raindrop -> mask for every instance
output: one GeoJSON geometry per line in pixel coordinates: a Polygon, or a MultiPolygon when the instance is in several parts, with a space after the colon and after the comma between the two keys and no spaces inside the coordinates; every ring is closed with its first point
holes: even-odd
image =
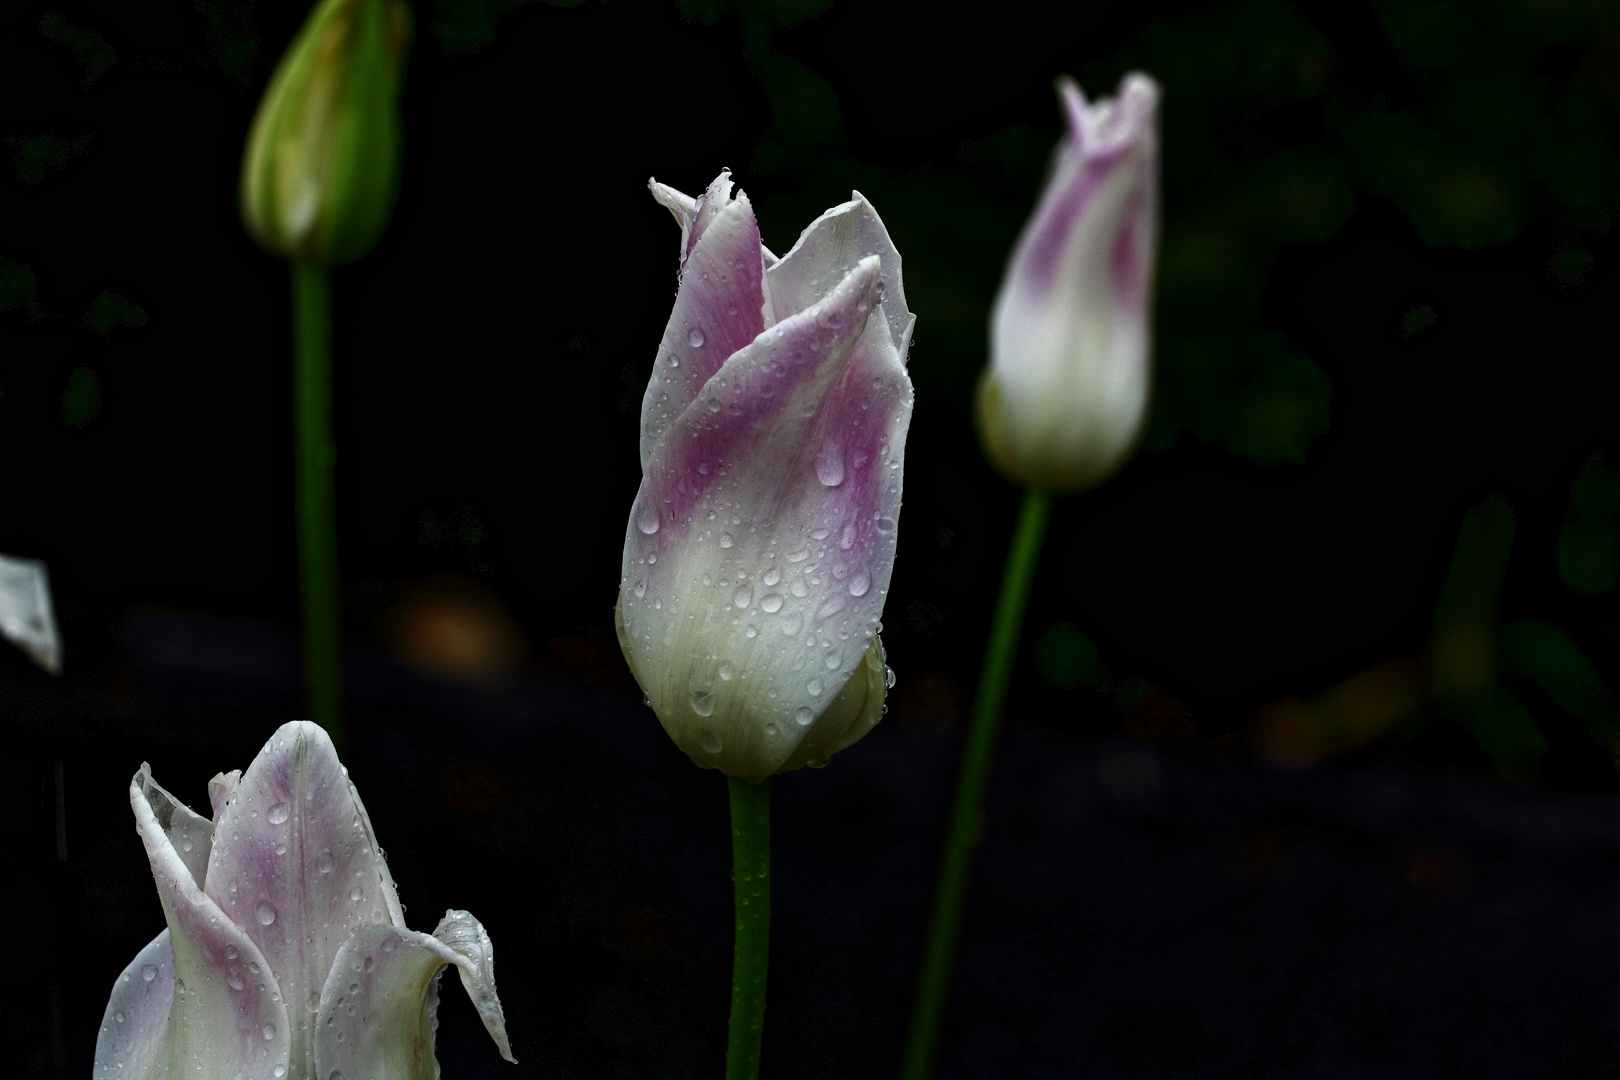
{"type": "Polygon", "coordinates": [[[657,508],[649,502],[644,502],[638,514],[637,525],[639,531],[646,535],[652,535],[659,530],[660,522],[657,508]]]}
{"type": "Polygon", "coordinates": [[[767,613],[774,613],[782,608],[783,602],[783,598],[778,593],[771,593],[764,596],[760,602],[760,609],[767,613]]]}
{"type": "Polygon", "coordinates": [[[349,895],[350,900],[357,903],[361,901],[363,894],[361,887],[357,885],[350,890],[349,895]]]}
{"type": "Polygon", "coordinates": [[[121,1010],[117,1010],[114,1015],[115,1021],[120,1024],[125,1023],[127,1019],[125,1013],[121,1010]]]}
{"type": "Polygon", "coordinates": [[[274,1067],[273,1075],[278,1078],[285,1076],[286,1072],[286,1066],[279,1064],[274,1067]]]}
{"type": "Polygon", "coordinates": [[[806,689],[813,696],[818,696],[822,693],[824,688],[822,681],[818,678],[812,678],[808,683],[806,689]]]}
{"type": "Polygon", "coordinates": [[[843,483],[845,476],[845,468],[841,448],[829,442],[824,444],[814,459],[815,472],[820,483],[827,487],[837,487],[843,483]]]}
{"type": "Polygon", "coordinates": [[[879,517],[876,522],[876,527],[879,532],[893,532],[896,528],[896,523],[894,519],[887,517],[879,517]]]}
{"type": "Polygon", "coordinates": [[[344,1080],[342,1072],[338,1070],[333,1070],[327,1080],[344,1080]]]}
{"type": "Polygon", "coordinates": [[[720,547],[723,549],[728,549],[732,547],[734,543],[733,538],[731,534],[723,532],[720,539],[720,547]]]}
{"type": "Polygon", "coordinates": [[[814,718],[813,710],[807,706],[801,706],[796,711],[794,715],[795,722],[801,727],[810,725],[814,718]]]}
{"type": "Polygon", "coordinates": [[[317,869],[322,874],[330,873],[333,869],[335,864],[333,853],[329,850],[323,850],[318,857],[317,862],[317,869]]]}
{"type": "Polygon", "coordinates": [[[678,355],[672,352],[668,356],[669,365],[673,368],[679,366],[679,359],[678,355]]]}
{"type": "Polygon", "coordinates": [[[693,348],[699,348],[703,346],[705,342],[705,337],[701,329],[695,327],[690,330],[687,338],[689,345],[693,348]]]}
{"type": "Polygon", "coordinates": [[[781,631],[785,636],[792,637],[798,634],[802,625],[800,617],[795,613],[785,617],[780,627],[781,631]]]}
{"type": "Polygon", "coordinates": [[[637,599],[642,599],[645,595],[647,587],[647,583],[645,577],[637,582],[632,591],[634,595],[637,599]]]}
{"type": "Polygon", "coordinates": [[[757,636],[757,628],[752,624],[750,624],[745,627],[744,632],[745,638],[752,639],[757,636]]]}
{"type": "Polygon", "coordinates": [[[276,1028],[274,1024],[268,1022],[263,1025],[262,1030],[263,1038],[268,1041],[274,1039],[276,1034],[276,1028]]]}
{"type": "Polygon", "coordinates": [[[350,995],[358,994],[360,988],[359,984],[356,982],[350,984],[349,991],[350,995]]]}
{"type": "Polygon", "coordinates": [[[364,961],[363,970],[367,972],[372,971],[375,965],[375,959],[371,956],[367,956],[364,961]]]}
{"type": "Polygon", "coordinates": [[[714,710],[713,692],[709,690],[693,690],[690,696],[693,709],[698,716],[711,716],[714,710]]]}
{"type": "Polygon", "coordinates": [[[845,525],[840,542],[840,549],[847,551],[853,547],[856,537],[856,530],[853,522],[845,525]]]}
{"type": "Polygon", "coordinates": [[[700,734],[699,739],[700,747],[705,753],[714,754],[719,752],[721,748],[721,743],[717,734],[711,730],[705,729],[700,734]]]}
{"type": "Polygon", "coordinates": [[[183,851],[188,852],[192,851],[194,847],[194,843],[188,835],[182,839],[182,847],[183,851]]]}
{"type": "Polygon", "coordinates": [[[787,556],[787,561],[795,563],[801,562],[809,557],[809,549],[806,547],[787,556]]]}
{"type": "Polygon", "coordinates": [[[738,402],[733,402],[728,405],[727,410],[731,415],[736,416],[741,414],[742,408],[738,402]]]}
{"type": "Polygon", "coordinates": [[[825,540],[830,534],[830,530],[826,528],[820,528],[815,530],[810,534],[812,539],[819,541],[825,540]]]}
{"type": "Polygon", "coordinates": [[[267,813],[267,820],[273,824],[281,824],[288,820],[290,812],[288,801],[280,801],[273,805],[267,813]]]}
{"type": "Polygon", "coordinates": [[[897,681],[897,677],[892,668],[885,666],[885,685],[886,689],[892,689],[895,685],[897,681]]]}
{"type": "MultiPolygon", "coordinates": [[[[700,462],[697,468],[699,474],[705,476],[710,475],[712,468],[708,462],[700,462]]],[[[719,402],[713,401],[714,411],[718,411],[719,402]]]]}
{"type": "Polygon", "coordinates": [[[820,607],[816,613],[816,619],[819,621],[836,614],[844,608],[844,600],[835,597],[829,600],[820,607]]]}
{"type": "Polygon", "coordinates": [[[841,662],[840,658],[837,653],[829,653],[825,661],[826,667],[830,670],[837,670],[841,662]]]}
{"type": "Polygon", "coordinates": [[[808,591],[808,587],[801,577],[800,579],[795,579],[789,589],[795,597],[803,597],[807,595],[808,591]]]}
{"type": "Polygon", "coordinates": [[[237,991],[242,991],[245,987],[245,980],[240,970],[233,968],[227,974],[226,981],[230,988],[237,991]]]}
{"type": "Polygon", "coordinates": [[[720,678],[724,681],[730,681],[733,676],[733,671],[732,666],[729,662],[723,661],[719,665],[717,671],[720,678]]]}
{"type": "Polygon", "coordinates": [[[234,960],[239,957],[239,951],[234,944],[227,944],[225,951],[226,959],[234,960]]]}
{"type": "Polygon", "coordinates": [[[736,607],[740,608],[747,608],[752,601],[753,594],[751,585],[745,582],[736,589],[733,598],[733,602],[736,607]]]}
{"type": "Polygon", "coordinates": [[[259,923],[264,926],[269,926],[275,922],[277,915],[272,905],[266,900],[261,900],[256,907],[256,916],[259,923]]]}
{"type": "Polygon", "coordinates": [[[284,841],[277,842],[275,849],[275,853],[278,855],[282,855],[286,854],[289,845],[284,841]]]}
{"type": "Polygon", "coordinates": [[[849,583],[848,590],[851,596],[858,597],[865,595],[870,589],[871,582],[868,573],[863,570],[856,573],[849,583]]]}
{"type": "Polygon", "coordinates": [[[780,579],[780,571],[774,566],[765,571],[762,578],[762,583],[768,587],[776,585],[780,579]]]}

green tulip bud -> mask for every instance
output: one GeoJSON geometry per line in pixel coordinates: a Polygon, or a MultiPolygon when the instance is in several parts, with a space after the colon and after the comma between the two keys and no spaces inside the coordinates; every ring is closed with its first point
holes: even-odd
{"type": "Polygon", "coordinates": [[[263,248],[286,259],[331,265],[359,259],[375,245],[390,217],[398,185],[401,141],[399,101],[411,24],[409,8],[402,0],[320,0],[278,65],[253,121],[244,156],[241,184],[241,211],[247,229],[263,248]]]}

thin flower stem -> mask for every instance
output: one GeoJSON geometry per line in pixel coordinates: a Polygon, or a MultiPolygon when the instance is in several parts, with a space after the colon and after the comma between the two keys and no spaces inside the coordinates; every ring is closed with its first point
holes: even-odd
{"type": "Polygon", "coordinates": [[[296,512],[303,620],[306,682],[309,718],[325,729],[341,752],[343,745],[340,619],[334,481],[335,448],[332,431],[331,316],[331,280],[329,267],[309,262],[292,263],[295,378],[296,512]]]}
{"type": "Polygon", "coordinates": [[[1045,537],[1053,500],[1050,493],[1032,488],[1026,490],[1008,557],[991,629],[958,782],[946,829],[945,844],[901,1074],[904,1080],[927,1080],[933,1073],[955,959],[985,793],[1031,585],[1045,537]]]}
{"type": "Polygon", "coordinates": [[[735,952],[725,1080],[758,1080],[765,1001],[770,927],[770,778],[755,785],[735,777],[728,777],[733,843],[735,895],[735,952]]]}

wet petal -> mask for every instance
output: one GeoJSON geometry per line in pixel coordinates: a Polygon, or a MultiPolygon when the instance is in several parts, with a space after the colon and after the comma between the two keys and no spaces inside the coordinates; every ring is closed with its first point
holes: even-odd
{"type": "Polygon", "coordinates": [[[203,888],[213,839],[213,823],[190,810],[152,780],[150,766],[144,762],[136,779],[141,786],[159,826],[163,829],[181,861],[191,872],[197,888],[203,888]]]}
{"type": "Polygon", "coordinates": [[[619,629],[630,663],[670,736],[694,759],[755,781],[829,745],[844,733],[816,723],[865,661],[892,573],[904,447],[913,394],[885,319],[869,319],[879,280],[879,259],[862,259],[822,301],[774,327],[729,360],[654,450],[627,532],[619,629]]]}
{"type": "Polygon", "coordinates": [[[168,798],[152,785],[146,769],[131,782],[130,799],[168,925],[174,991],[165,1034],[157,1045],[153,1076],[246,1076],[271,1080],[275,1067],[289,1068],[291,1027],[275,972],[256,943],[197,885],[194,873],[180,857],[158,815],[169,812],[168,798]]]}
{"type": "Polygon", "coordinates": [[[53,674],[59,673],[61,665],[61,644],[54,617],[46,568],[44,562],[0,556],[0,634],[12,641],[44,669],[53,674]]]}
{"type": "Polygon", "coordinates": [[[95,1080],[141,1080],[163,1074],[172,1059],[168,1044],[170,1015],[174,985],[173,963],[167,928],[137,954],[115,982],[97,1038],[94,1065],[95,1080]]]}
{"type": "MultiPolygon", "coordinates": [[[[267,957],[294,1016],[313,1012],[336,955],[353,928],[364,923],[405,924],[397,894],[361,802],[326,733],[313,723],[295,722],[279,729],[245,772],[222,810],[207,878],[207,893],[244,927],[267,957]]],[[[311,1051],[308,1031],[293,1031],[292,1068],[299,1077],[308,1071],[311,1051]]]]}
{"type": "Polygon", "coordinates": [[[900,363],[904,365],[914,319],[906,306],[901,269],[901,258],[874,207],[856,190],[850,201],[827,210],[806,228],[790,251],[766,272],[771,312],[769,326],[823,299],[861,259],[875,255],[881,260],[880,302],[889,330],[889,337],[899,351],[900,363]]]}
{"type": "Polygon", "coordinates": [[[723,192],[713,186],[700,205],[690,229],[696,238],[684,261],[677,298],[656,357],[642,405],[641,457],[644,469],[652,448],[674,419],[685,411],[702,387],[731,354],[749,344],[763,329],[763,258],[757,225],[747,196],[729,197],[730,182],[726,179],[723,192]]]}
{"type": "Polygon", "coordinates": [[[453,964],[504,1059],[513,1061],[494,981],[492,943],[479,922],[466,912],[451,910],[433,935],[387,926],[363,926],[356,929],[340,951],[322,994],[316,1025],[315,1054],[316,1075],[375,1076],[403,1080],[436,1080],[439,1074],[434,1052],[437,977],[445,966],[453,964]]]}

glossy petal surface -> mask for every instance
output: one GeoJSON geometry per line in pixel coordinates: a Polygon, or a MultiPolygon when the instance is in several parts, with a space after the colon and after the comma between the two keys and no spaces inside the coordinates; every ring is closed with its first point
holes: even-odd
{"type": "MultiPolygon", "coordinates": [[[[314,1012],[337,953],[354,927],[364,923],[404,925],[403,913],[362,804],[326,733],[313,723],[293,723],[281,728],[244,774],[227,801],[215,831],[221,840],[215,844],[207,875],[207,892],[248,934],[270,962],[292,1013],[300,1018],[314,1012]]],[[[304,1075],[312,1065],[309,1031],[295,1028],[291,1050],[294,1075],[304,1075]]]]}
{"type": "Polygon", "coordinates": [[[193,870],[179,856],[159,815],[169,816],[171,799],[151,784],[145,769],[131,782],[130,799],[168,924],[173,976],[173,994],[161,1052],[152,1054],[150,1077],[211,1076],[276,1080],[275,1068],[289,1069],[290,1023],[276,977],[257,944],[197,884],[193,870]]]}
{"type": "Polygon", "coordinates": [[[693,759],[754,780],[824,751],[845,732],[816,722],[865,662],[892,571],[903,453],[913,394],[885,317],[870,318],[878,306],[881,259],[872,255],[858,261],[818,302],[784,319],[728,359],[653,449],[627,532],[619,633],[632,667],[669,734],[693,759]]]}
{"type": "Polygon", "coordinates": [[[380,1076],[398,1080],[435,1080],[439,1073],[434,1058],[436,983],[444,966],[454,965],[504,1059],[513,1061],[494,981],[492,944],[480,923],[466,912],[449,911],[433,936],[389,926],[358,926],[339,953],[321,999],[316,1028],[315,1057],[317,1075],[380,1076]]]}
{"type": "Polygon", "coordinates": [[[164,1075],[170,1060],[167,1043],[174,986],[173,960],[169,944],[169,932],[166,928],[130,962],[116,981],[98,1033],[94,1064],[95,1080],[134,1079],[164,1075]]]}

